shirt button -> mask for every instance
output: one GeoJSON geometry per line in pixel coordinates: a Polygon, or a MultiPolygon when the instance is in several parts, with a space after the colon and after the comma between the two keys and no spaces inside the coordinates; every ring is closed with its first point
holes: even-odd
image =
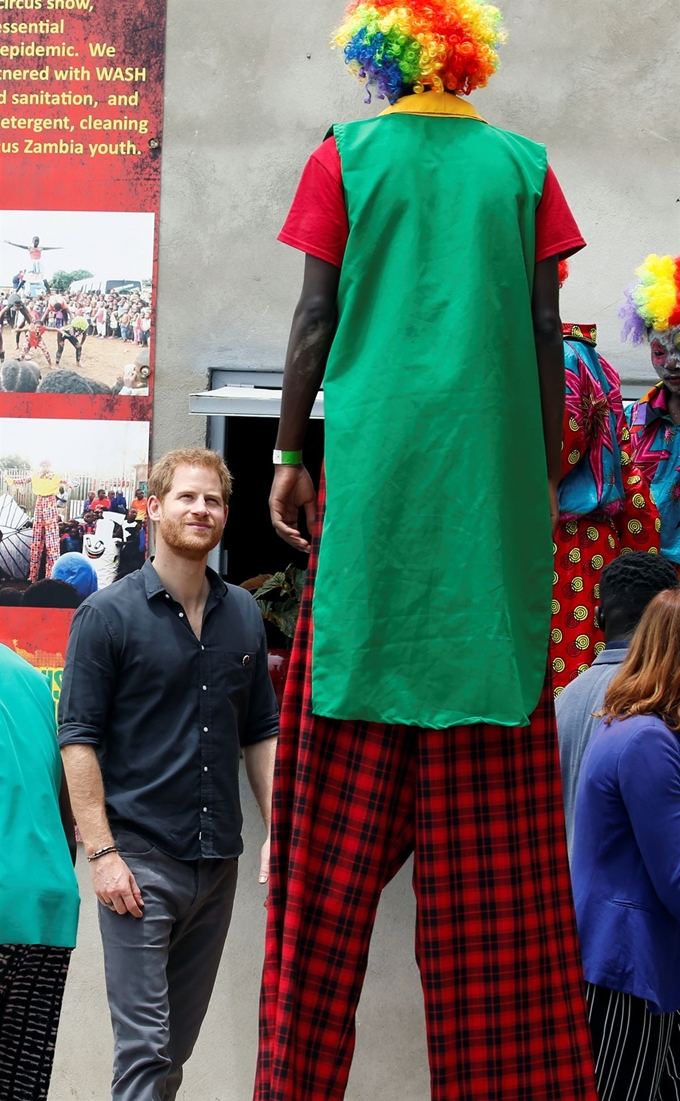
{"type": "Polygon", "coordinates": [[[204,732],[208,732],[209,728],[208,727],[204,727],[203,730],[204,732]]]}
{"type": "Polygon", "coordinates": [[[170,594],[166,593],[165,596],[165,598],[169,600],[170,598],[170,594]]]}
{"type": "Polygon", "coordinates": [[[249,664],[250,659],[249,655],[245,654],[242,660],[242,665],[245,666],[249,664]]]}
{"type": "Polygon", "coordinates": [[[208,766],[204,766],[204,772],[208,772],[208,766]]]}
{"type": "Polygon", "coordinates": [[[180,618],[184,618],[184,613],[182,612],[180,612],[179,615],[180,618]]]}
{"type": "Polygon", "coordinates": [[[203,645],[201,645],[201,650],[203,651],[205,650],[205,646],[203,645]]]}
{"type": "Polygon", "coordinates": [[[203,813],[207,813],[207,807],[203,807],[203,813]]]}
{"type": "Polygon", "coordinates": [[[208,686],[204,685],[202,686],[202,690],[206,691],[208,686]]]}

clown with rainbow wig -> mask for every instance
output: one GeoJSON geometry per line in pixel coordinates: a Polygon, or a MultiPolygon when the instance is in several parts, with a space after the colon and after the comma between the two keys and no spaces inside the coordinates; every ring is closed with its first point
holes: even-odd
{"type": "MultiPolygon", "coordinates": [[[[597,329],[596,325],[563,323],[565,349],[566,391],[562,455],[562,477],[559,488],[560,519],[554,534],[555,549],[551,644],[551,667],[555,697],[590,666],[606,645],[594,611],[599,603],[600,580],[605,567],[621,554],[639,550],[658,555],[660,520],[644,477],[631,460],[631,436],[624,411],[618,372],[596,351],[597,329]]],[[[559,264],[561,285],[569,277],[567,262],[559,264]]]]}
{"type": "Polygon", "coordinates": [[[661,553],[680,568],[680,257],[651,255],[636,271],[637,280],[625,293],[625,302],[620,312],[623,322],[622,339],[637,345],[649,342],[652,365],[660,381],[632,408],[631,421],[634,460],[649,483],[661,518],[661,553]]]}
{"type": "Polygon", "coordinates": [[[419,964],[425,1001],[432,1101],[597,1101],[569,879],[552,687],[548,659],[553,569],[551,527],[558,519],[565,381],[557,263],[586,245],[540,144],[486,122],[466,97],[495,73],[504,36],[499,9],[478,0],[354,1],[332,41],[382,114],[333,127],[307,163],[280,240],[305,253],[305,274],[287,354],[270,506],[275,530],[294,547],[309,554],[309,569],[283,706],[272,823],[272,863],[255,1101],[342,1101],[351,1067],[355,1019],[380,892],[413,852],[419,964]],[[318,492],[302,460],[308,419],[322,384],[325,404],[325,472],[318,492]]]}

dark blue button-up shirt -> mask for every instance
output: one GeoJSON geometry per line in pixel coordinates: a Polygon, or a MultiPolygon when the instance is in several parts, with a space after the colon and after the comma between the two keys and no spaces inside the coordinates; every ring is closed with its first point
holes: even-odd
{"type": "Polygon", "coordinates": [[[166,591],[149,560],[143,568],[88,598],[75,614],[71,630],[59,709],[60,745],[91,744],[97,748],[105,787],[107,813],[113,830],[136,833],[167,854],[179,859],[232,858],[242,853],[242,820],[238,780],[240,747],[277,735],[277,706],[267,667],[267,645],[259,609],[249,592],[226,584],[209,569],[210,590],[199,642],[182,607],[166,591]]]}

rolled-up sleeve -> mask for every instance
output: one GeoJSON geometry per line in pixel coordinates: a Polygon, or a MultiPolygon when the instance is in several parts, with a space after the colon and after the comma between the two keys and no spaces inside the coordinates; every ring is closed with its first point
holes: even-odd
{"type": "Polygon", "coordinates": [[[260,642],[257,659],[256,671],[251,690],[246,724],[240,740],[243,747],[278,735],[279,719],[277,702],[268,668],[268,653],[264,625],[260,623],[260,642]]]}
{"type": "Polygon", "coordinates": [[[72,744],[91,744],[99,748],[103,743],[115,689],[115,678],[117,665],[114,640],[111,628],[97,609],[85,603],[75,614],[71,627],[59,704],[59,742],[62,747],[72,744]]]}

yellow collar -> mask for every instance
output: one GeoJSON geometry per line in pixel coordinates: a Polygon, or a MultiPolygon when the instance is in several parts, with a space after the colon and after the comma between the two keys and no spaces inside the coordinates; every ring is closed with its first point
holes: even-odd
{"type": "Polygon", "coordinates": [[[470,102],[450,93],[431,90],[426,92],[403,96],[392,106],[383,111],[381,115],[401,113],[435,116],[448,115],[446,116],[471,118],[481,122],[485,121],[470,102]]]}

